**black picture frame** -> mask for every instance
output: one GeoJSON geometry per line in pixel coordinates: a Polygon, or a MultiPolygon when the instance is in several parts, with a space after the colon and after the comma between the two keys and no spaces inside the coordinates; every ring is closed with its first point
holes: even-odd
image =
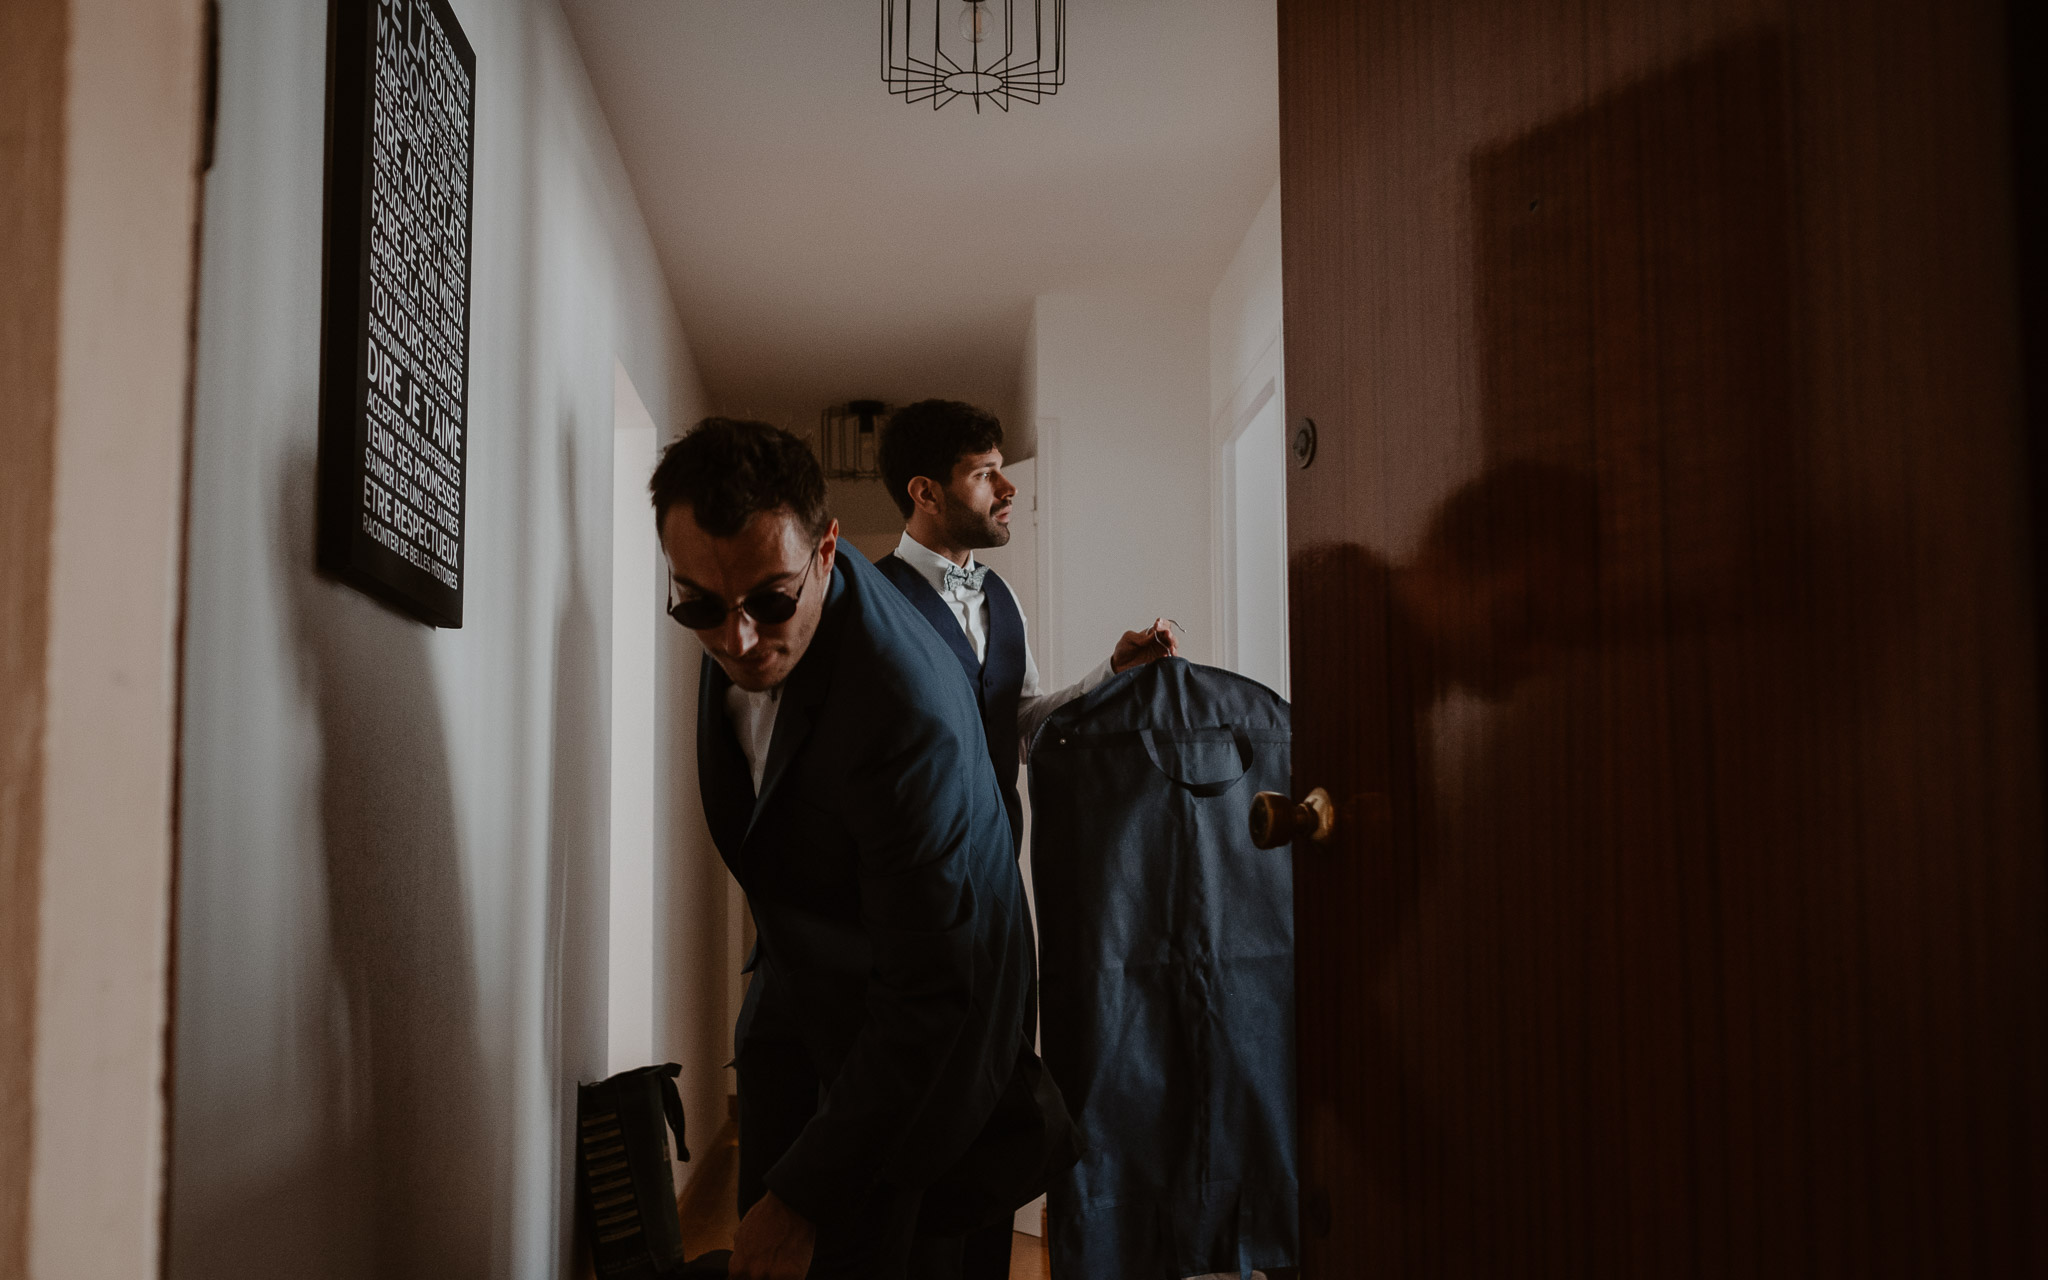
{"type": "Polygon", "coordinates": [[[470,277],[473,251],[476,56],[445,0],[330,0],[322,342],[316,533],[318,569],[427,624],[453,628],[462,626],[466,512],[470,277]]]}

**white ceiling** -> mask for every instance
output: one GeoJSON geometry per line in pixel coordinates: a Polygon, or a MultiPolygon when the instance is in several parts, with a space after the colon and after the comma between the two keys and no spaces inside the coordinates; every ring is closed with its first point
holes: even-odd
{"type": "Polygon", "coordinates": [[[866,395],[895,402],[947,394],[1011,411],[1032,297],[1058,289],[1124,286],[1207,297],[1278,174],[1276,51],[1273,0],[1070,0],[1067,85],[1045,103],[977,116],[964,98],[937,112],[890,96],[879,79],[879,0],[564,0],[564,6],[633,181],[715,407],[806,423],[827,403],[866,395]]]}

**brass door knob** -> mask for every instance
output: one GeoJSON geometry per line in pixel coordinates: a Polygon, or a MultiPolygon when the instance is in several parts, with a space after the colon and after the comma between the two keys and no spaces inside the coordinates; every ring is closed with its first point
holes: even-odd
{"type": "Polygon", "coordinates": [[[1303,837],[1316,842],[1325,842],[1334,828],[1336,817],[1334,804],[1325,789],[1317,787],[1299,802],[1278,792],[1260,792],[1254,797],[1249,815],[1250,836],[1255,846],[1262,849],[1279,848],[1303,837]]]}

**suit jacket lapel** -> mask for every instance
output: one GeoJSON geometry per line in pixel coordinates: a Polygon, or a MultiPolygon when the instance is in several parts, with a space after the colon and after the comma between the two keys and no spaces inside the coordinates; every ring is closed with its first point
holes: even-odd
{"type": "MultiPolygon", "coordinates": [[[[798,695],[800,691],[785,687],[778,711],[760,793],[755,802],[747,828],[750,834],[797,752],[810,735],[814,722],[814,706],[798,695]]],[[[793,673],[791,683],[797,682],[793,673]]]]}
{"type": "Polygon", "coordinates": [[[700,792],[707,822],[720,853],[729,864],[736,862],[756,800],[750,771],[726,707],[726,694],[732,682],[707,653],[701,664],[698,734],[698,767],[700,792]]]}
{"type": "Polygon", "coordinates": [[[892,554],[875,563],[905,597],[927,620],[961,663],[971,686],[978,681],[983,663],[976,655],[959,621],[943,598],[913,566],[892,554]]]}
{"type": "Polygon", "coordinates": [[[787,769],[812,732],[818,707],[829,690],[832,665],[845,613],[843,570],[835,563],[832,582],[818,628],[807,651],[784,684],[760,791],[746,829],[750,836],[787,769]]]}

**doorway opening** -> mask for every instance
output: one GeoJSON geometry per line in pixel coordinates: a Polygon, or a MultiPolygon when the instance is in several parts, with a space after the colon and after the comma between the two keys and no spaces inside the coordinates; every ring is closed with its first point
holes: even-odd
{"type": "Polygon", "coordinates": [[[655,1062],[656,972],[655,776],[657,705],[657,635],[663,579],[660,551],[644,492],[655,463],[657,432],[652,418],[622,366],[615,362],[614,384],[610,778],[610,842],[607,1071],[624,1071],[655,1062]]]}
{"type": "Polygon", "coordinates": [[[1269,379],[1225,441],[1217,465],[1223,491],[1223,531],[1218,543],[1226,586],[1220,597],[1224,619],[1224,664],[1287,697],[1289,693],[1287,591],[1286,468],[1285,413],[1274,382],[1269,379]]]}

